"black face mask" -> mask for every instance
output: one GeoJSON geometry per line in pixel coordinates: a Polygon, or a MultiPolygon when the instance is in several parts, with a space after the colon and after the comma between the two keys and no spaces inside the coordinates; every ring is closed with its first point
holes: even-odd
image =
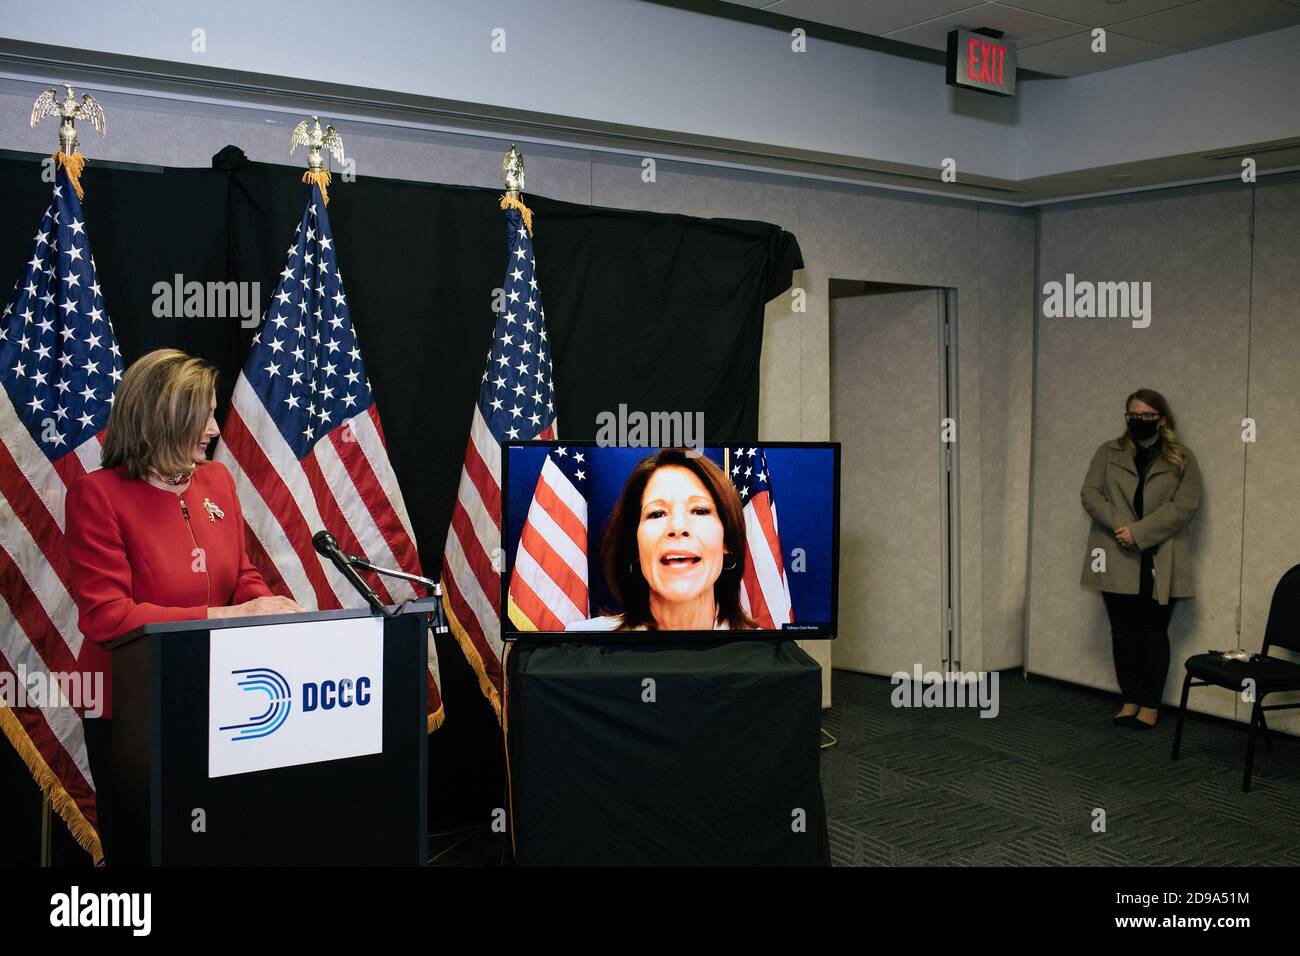
{"type": "Polygon", "coordinates": [[[1159,423],[1156,421],[1129,420],[1127,425],[1130,436],[1137,441],[1143,441],[1149,439],[1157,433],[1159,423]]]}

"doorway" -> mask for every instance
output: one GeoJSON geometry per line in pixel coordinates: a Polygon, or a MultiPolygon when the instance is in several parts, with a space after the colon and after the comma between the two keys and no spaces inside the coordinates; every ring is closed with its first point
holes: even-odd
{"type": "Polygon", "coordinates": [[[960,669],[960,597],[958,462],[956,453],[957,389],[956,289],[840,280],[832,280],[830,290],[831,437],[842,444],[839,634],[832,648],[834,666],[871,674],[960,669]]]}

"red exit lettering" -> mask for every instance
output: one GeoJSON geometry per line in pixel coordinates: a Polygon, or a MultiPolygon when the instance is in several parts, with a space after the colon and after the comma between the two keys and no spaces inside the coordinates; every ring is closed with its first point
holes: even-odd
{"type": "Polygon", "coordinates": [[[968,57],[968,77],[973,80],[1002,86],[1004,81],[1005,47],[973,38],[969,40],[968,57]]]}

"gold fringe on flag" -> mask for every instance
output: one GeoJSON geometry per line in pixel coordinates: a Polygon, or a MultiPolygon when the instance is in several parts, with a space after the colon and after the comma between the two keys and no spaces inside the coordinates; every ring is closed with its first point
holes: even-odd
{"type": "Polygon", "coordinates": [[[532,216],[532,211],[519,199],[507,195],[500,196],[500,208],[504,210],[511,208],[517,209],[521,214],[522,220],[530,238],[533,237],[532,216]]]}
{"type": "Polygon", "coordinates": [[[49,797],[53,809],[63,819],[77,843],[90,854],[96,866],[104,866],[102,845],[98,834],[41,755],[10,708],[0,705],[0,730],[13,746],[32,774],[37,786],[49,797]]]}
{"type": "Polygon", "coordinates": [[[67,154],[60,149],[51,154],[51,158],[66,171],[69,179],[73,186],[79,200],[84,200],[84,191],[79,179],[86,163],[86,157],[80,153],[67,154]]]}
{"type": "Polygon", "coordinates": [[[431,733],[440,727],[445,719],[445,705],[440,705],[437,711],[428,715],[427,722],[427,733],[431,733]]]}
{"type": "Polygon", "coordinates": [[[451,607],[445,584],[443,584],[443,604],[451,631],[455,636],[467,660],[478,677],[481,691],[491,704],[499,722],[502,718],[501,694],[488,676],[482,659],[472,640],[451,607]]]}
{"type": "Polygon", "coordinates": [[[328,192],[328,187],[331,181],[331,175],[329,171],[325,169],[315,170],[308,169],[304,174],[302,178],[302,183],[315,185],[319,187],[322,195],[323,200],[327,207],[329,201],[328,192]]]}

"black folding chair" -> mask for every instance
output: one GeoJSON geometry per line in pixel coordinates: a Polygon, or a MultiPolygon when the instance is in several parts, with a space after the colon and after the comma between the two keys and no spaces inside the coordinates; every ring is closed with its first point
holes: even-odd
{"type": "Polygon", "coordinates": [[[1229,660],[1208,653],[1188,657],[1171,758],[1178,759],[1189,690],[1193,686],[1220,686],[1239,692],[1247,686],[1246,681],[1254,681],[1253,707],[1249,731],[1242,791],[1250,791],[1257,730],[1261,731],[1267,749],[1272,753],[1272,743],[1264,715],[1264,711],[1300,708],[1300,702],[1264,706],[1263,701],[1268,694],[1300,690],[1300,663],[1268,657],[1269,649],[1274,646],[1300,653],[1300,565],[1296,565],[1284,574],[1275,588],[1260,656],[1246,662],[1229,660]]]}

